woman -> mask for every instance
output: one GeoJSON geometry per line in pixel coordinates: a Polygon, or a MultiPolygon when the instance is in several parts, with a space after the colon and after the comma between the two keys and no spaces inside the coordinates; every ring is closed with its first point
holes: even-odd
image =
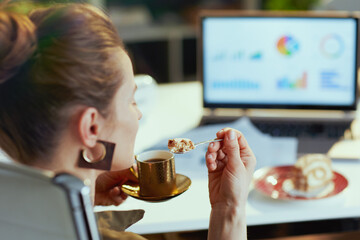
{"type": "MultiPolygon", "coordinates": [[[[28,17],[4,11],[0,13],[0,147],[14,160],[36,168],[47,169],[57,172],[68,172],[90,183],[94,197],[94,204],[108,205],[113,204],[118,205],[126,198],[119,186],[129,179],[135,180],[129,170],[134,161],[133,152],[135,139],[141,114],[136,105],[134,94],[136,90],[131,62],[114,26],[106,15],[98,9],[89,5],[79,4],[68,4],[33,11],[28,17]]],[[[209,230],[209,239],[246,239],[245,207],[249,186],[255,166],[255,158],[245,139],[240,132],[232,129],[224,129],[217,133],[217,137],[225,139],[222,143],[211,143],[206,154],[206,160],[209,172],[209,190],[212,209],[209,230]]]]}

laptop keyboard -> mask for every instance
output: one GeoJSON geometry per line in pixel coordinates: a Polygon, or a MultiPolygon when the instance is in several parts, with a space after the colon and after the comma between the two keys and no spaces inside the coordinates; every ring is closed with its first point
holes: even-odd
{"type": "Polygon", "coordinates": [[[270,134],[272,136],[277,136],[300,137],[314,137],[335,138],[339,138],[343,136],[346,129],[350,127],[351,122],[344,121],[340,122],[269,122],[258,120],[252,122],[261,132],[270,134]]]}
{"type": "MultiPolygon", "coordinates": [[[[272,136],[287,137],[310,138],[325,138],[338,139],[344,135],[345,130],[349,128],[352,121],[348,119],[335,120],[331,121],[322,121],[316,120],[312,121],[308,120],[300,120],[278,119],[273,119],[251,118],[252,123],[262,132],[268,134],[272,136]]],[[[233,117],[204,117],[201,121],[200,125],[204,125],[221,123],[225,123],[234,121],[239,118],[233,117]]]]}

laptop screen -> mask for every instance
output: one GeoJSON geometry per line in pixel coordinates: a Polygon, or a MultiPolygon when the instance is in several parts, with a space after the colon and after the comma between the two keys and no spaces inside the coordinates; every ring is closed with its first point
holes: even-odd
{"type": "Polygon", "coordinates": [[[341,17],[262,16],[258,15],[248,16],[234,15],[228,16],[224,15],[208,16],[201,16],[201,75],[203,86],[204,107],[266,108],[309,109],[332,109],[351,110],[356,108],[357,82],[357,43],[358,33],[357,18],[341,17]]]}

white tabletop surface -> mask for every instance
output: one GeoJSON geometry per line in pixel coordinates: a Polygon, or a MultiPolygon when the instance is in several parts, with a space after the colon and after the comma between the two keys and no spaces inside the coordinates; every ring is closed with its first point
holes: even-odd
{"type": "MultiPolygon", "coordinates": [[[[275,200],[262,195],[252,188],[250,192],[246,212],[248,226],[281,223],[329,219],[360,217],[360,194],[359,187],[355,184],[360,183],[360,160],[335,160],[332,168],[346,177],[349,182],[347,189],[338,195],[329,198],[314,200],[299,200],[295,201],[275,200]]],[[[210,212],[210,206],[208,198],[207,178],[202,174],[196,175],[189,173],[192,183],[188,191],[179,196],[168,201],[157,203],[150,203],[129,197],[121,206],[95,207],[95,211],[113,210],[145,209],[145,215],[143,219],[128,229],[140,234],[207,229],[210,212]]],[[[153,107],[142,120],[134,152],[138,153],[150,147],[161,139],[175,137],[197,126],[201,118],[203,112],[201,98],[201,84],[197,82],[158,85],[156,101],[153,107]]]]}

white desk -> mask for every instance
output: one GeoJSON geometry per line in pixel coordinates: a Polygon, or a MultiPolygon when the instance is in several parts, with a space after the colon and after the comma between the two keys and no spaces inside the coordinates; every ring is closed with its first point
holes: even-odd
{"type": "MultiPolygon", "coordinates": [[[[316,220],[360,217],[360,194],[359,187],[355,184],[360,183],[360,162],[355,160],[342,161],[338,160],[333,162],[333,168],[344,175],[350,181],[347,189],[339,195],[326,199],[306,201],[285,201],[273,200],[260,194],[252,189],[249,196],[246,212],[248,226],[316,220]]],[[[207,229],[210,212],[210,206],[208,198],[207,178],[191,176],[192,184],[189,190],[177,197],[168,201],[159,203],[150,203],[134,199],[130,197],[125,203],[117,207],[97,207],[96,210],[125,210],[142,208],[146,211],[144,218],[128,230],[141,234],[207,229]]],[[[190,83],[178,83],[159,86],[157,103],[150,115],[145,117],[139,132],[135,150],[140,152],[163,138],[178,136],[185,131],[189,130],[198,124],[202,114],[201,91],[200,83],[192,82],[190,83]]]]}

